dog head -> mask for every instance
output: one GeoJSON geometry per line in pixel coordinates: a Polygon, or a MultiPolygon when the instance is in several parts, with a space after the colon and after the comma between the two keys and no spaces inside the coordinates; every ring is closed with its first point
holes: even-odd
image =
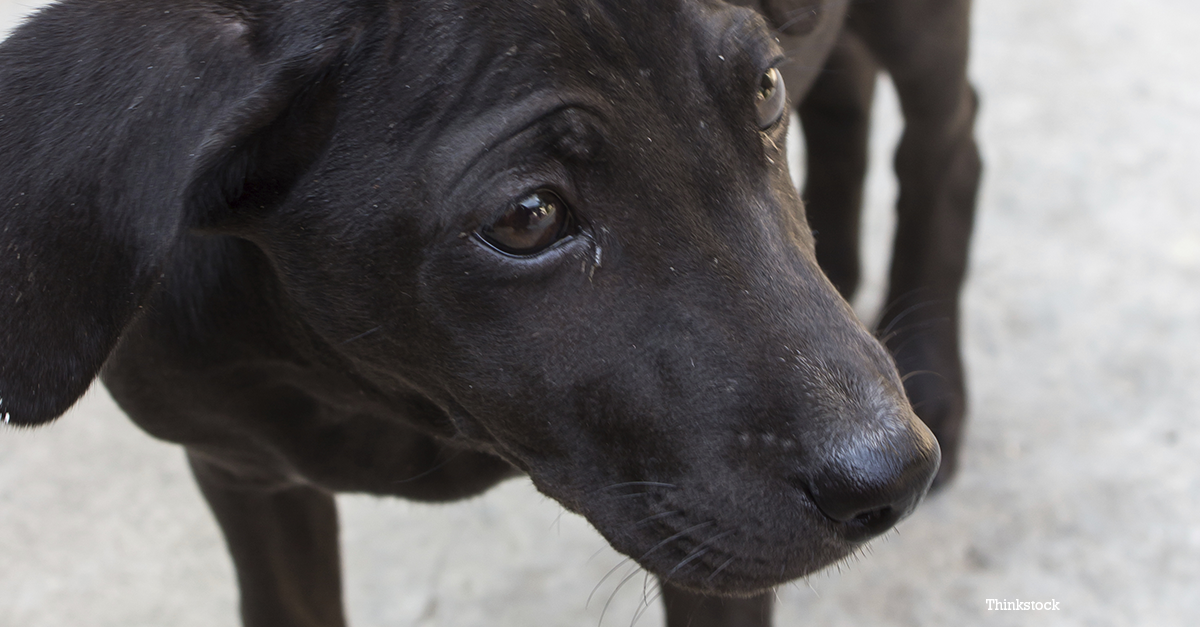
{"type": "Polygon", "coordinates": [[[778,69],[784,55],[759,15],[718,2],[261,2],[66,3],[43,13],[0,48],[0,311],[0,416],[29,425],[56,418],[82,394],[159,279],[187,238],[238,237],[261,248],[291,309],[321,345],[378,389],[419,394],[445,414],[460,442],[498,455],[528,472],[540,490],[588,518],[616,548],[681,586],[704,592],[750,593],[808,573],[843,557],[912,510],[939,464],[937,443],[909,409],[892,362],[822,275],[786,163],[787,97],[778,69]]]}

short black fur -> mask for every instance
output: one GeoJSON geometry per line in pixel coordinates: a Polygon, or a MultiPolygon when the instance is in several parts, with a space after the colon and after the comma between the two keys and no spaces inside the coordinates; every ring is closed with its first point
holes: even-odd
{"type": "MultiPolygon", "coordinates": [[[[805,58],[780,65],[792,95],[828,96],[816,72],[829,49],[837,60],[856,36],[876,43],[874,14],[904,0],[850,14],[840,2],[768,2],[778,33],[755,12],[720,2],[273,0],[65,0],[38,13],[0,46],[0,415],[11,424],[36,425],[61,416],[100,374],[116,400],[149,434],[183,445],[237,564],[244,622],[253,626],[343,625],[333,491],[352,491],[436,501],[464,498],[523,471],[541,491],[589,519],[614,546],[663,579],[669,625],[764,626],[770,622],[769,588],[836,562],[910,512],[931,484],[940,457],[938,443],[910,408],[891,356],[861,325],[817,265],[825,250],[814,240],[786,167],[785,122],[762,124],[755,93],[787,49],[806,49],[805,58]],[[573,226],[537,255],[505,255],[472,235],[534,190],[550,190],[570,209],[573,226]],[[814,16],[781,25],[779,16],[807,10],[814,16]]],[[[921,279],[956,296],[961,274],[921,279]]],[[[830,149],[810,139],[810,160],[830,149]]]]}

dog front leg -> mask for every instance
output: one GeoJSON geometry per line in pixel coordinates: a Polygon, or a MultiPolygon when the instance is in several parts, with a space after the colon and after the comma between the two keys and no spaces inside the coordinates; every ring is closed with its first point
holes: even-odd
{"type": "Polygon", "coordinates": [[[772,615],[774,596],[774,592],[766,592],[756,596],[745,598],[728,598],[700,595],[674,586],[660,579],[660,583],[666,615],[666,627],[770,627],[772,615]]]}
{"type": "Polygon", "coordinates": [[[897,221],[887,307],[879,322],[880,333],[905,377],[905,388],[915,411],[936,435],[942,450],[942,462],[933,486],[941,485],[955,472],[962,424],[966,406],[964,378],[959,345],[959,297],[966,270],[981,164],[973,133],[977,99],[966,77],[969,36],[970,0],[889,0],[853,5],[847,25],[864,40],[894,81],[906,124],[894,161],[900,188],[897,204],[897,221]]]}
{"type": "Polygon", "coordinates": [[[845,299],[852,300],[860,279],[859,232],[864,180],[867,169],[870,114],[878,68],[864,42],[852,32],[843,32],[827,60],[823,70],[798,108],[806,145],[806,175],[803,195],[809,224],[815,233],[817,262],[845,299]]]}
{"type": "Polygon", "coordinates": [[[332,495],[319,489],[301,485],[270,489],[247,484],[225,469],[189,451],[188,458],[197,482],[223,532],[236,569],[241,596],[240,607],[244,627],[344,627],[343,615],[336,505],[332,495]]]}

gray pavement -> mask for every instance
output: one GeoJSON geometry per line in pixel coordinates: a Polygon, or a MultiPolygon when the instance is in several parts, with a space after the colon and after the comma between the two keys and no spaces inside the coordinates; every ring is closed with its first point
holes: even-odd
{"type": "MultiPolygon", "coordinates": [[[[857,559],[779,590],[778,625],[1189,626],[1200,622],[1200,235],[1200,7],[1193,0],[977,0],[972,74],[984,98],[979,131],[987,166],[965,307],[972,412],[958,481],[857,559]],[[1058,600],[1060,610],[1048,612],[987,611],[987,599],[1058,600]]],[[[231,627],[237,623],[232,571],[216,528],[189,477],[180,450],[138,432],[98,386],[67,417],[35,432],[0,429],[0,627],[114,626],[231,627]]],[[[585,522],[536,493],[526,481],[513,481],[470,503],[432,506],[354,496],[341,498],[348,612],[353,626],[611,626],[631,624],[643,596],[643,576],[637,572],[614,594],[628,568],[585,522]]],[[[884,89],[875,134],[874,172],[869,187],[869,290],[858,306],[865,316],[877,305],[894,186],[888,173],[889,151],[898,133],[894,98],[884,89]]],[[[0,26],[39,2],[0,0],[0,26]]],[[[661,625],[661,612],[654,606],[637,624],[661,625]]]]}

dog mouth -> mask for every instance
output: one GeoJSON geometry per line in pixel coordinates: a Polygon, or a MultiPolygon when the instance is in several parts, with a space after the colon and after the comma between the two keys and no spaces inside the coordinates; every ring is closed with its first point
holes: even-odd
{"type": "MultiPolygon", "coordinates": [[[[583,515],[616,550],[626,555],[649,572],[678,587],[702,594],[742,597],[751,596],[822,569],[851,555],[862,543],[844,536],[837,522],[827,519],[811,503],[785,503],[781,497],[751,512],[735,503],[718,511],[710,504],[721,499],[706,490],[695,490],[673,483],[654,481],[631,481],[611,484],[595,491],[578,507],[568,507],[583,515]]],[[[564,503],[571,501],[550,494],[564,503]]]]}
{"type": "Polygon", "coordinates": [[[936,444],[912,415],[897,422],[913,427],[879,446],[876,437],[850,437],[819,463],[804,469],[805,455],[787,456],[767,444],[750,456],[735,435],[727,446],[738,455],[726,455],[723,463],[697,454],[675,473],[646,473],[644,467],[631,475],[596,477],[596,468],[635,468],[615,461],[586,463],[577,456],[553,470],[534,462],[530,474],[539,490],[586,518],[616,550],[630,557],[643,568],[678,587],[706,595],[749,596],[811,574],[847,558],[913,511],[927,490],[940,458],[936,444]],[[696,464],[695,459],[709,459],[707,464],[696,464]],[[875,443],[864,449],[862,442],[875,443]]]}
{"type": "Polygon", "coordinates": [[[694,522],[681,516],[677,523],[646,530],[645,540],[635,549],[626,551],[619,541],[610,540],[614,547],[630,556],[645,569],[676,586],[699,593],[729,596],[750,596],[817,571],[848,556],[857,548],[857,544],[825,541],[811,551],[796,551],[808,543],[784,540],[767,543],[756,542],[752,531],[743,527],[730,527],[712,519],[694,522]]]}

